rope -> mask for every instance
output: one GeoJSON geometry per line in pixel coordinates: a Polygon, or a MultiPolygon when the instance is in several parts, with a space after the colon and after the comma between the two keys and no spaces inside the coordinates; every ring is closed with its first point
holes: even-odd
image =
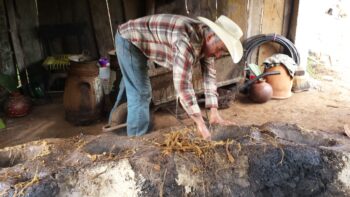
{"type": "Polygon", "coordinates": [[[248,61],[250,61],[251,56],[254,49],[268,42],[275,42],[283,46],[286,51],[295,62],[298,66],[300,63],[300,58],[299,53],[295,46],[291,41],[284,37],[280,35],[276,34],[261,34],[259,35],[253,36],[249,38],[243,42],[244,52],[244,58],[243,56],[246,65],[248,65],[248,61]]]}

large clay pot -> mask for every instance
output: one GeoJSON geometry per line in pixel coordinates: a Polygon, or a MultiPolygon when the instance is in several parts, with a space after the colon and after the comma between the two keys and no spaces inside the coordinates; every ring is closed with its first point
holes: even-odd
{"type": "Polygon", "coordinates": [[[267,76],[266,78],[266,82],[270,84],[273,90],[273,93],[272,98],[275,99],[285,99],[291,97],[292,95],[291,88],[292,90],[293,79],[289,74],[286,67],[282,64],[280,64],[266,70],[266,72],[276,71],[280,71],[280,75],[275,75],[267,76]]]}
{"type": "Polygon", "coordinates": [[[251,100],[257,103],[264,103],[271,99],[273,92],[271,85],[262,80],[263,81],[258,81],[252,84],[249,89],[249,96],[251,100]]]}
{"type": "Polygon", "coordinates": [[[66,120],[70,122],[75,125],[88,125],[101,118],[103,106],[103,97],[102,84],[100,78],[98,77],[99,71],[95,61],[77,62],[71,61],[70,69],[66,80],[64,94],[63,105],[64,103],[65,114],[66,120]]]}
{"type": "Polygon", "coordinates": [[[11,118],[22,117],[28,114],[31,108],[31,103],[30,99],[21,94],[21,93],[16,91],[11,93],[8,99],[5,103],[4,105],[4,109],[7,116],[11,118]]]}

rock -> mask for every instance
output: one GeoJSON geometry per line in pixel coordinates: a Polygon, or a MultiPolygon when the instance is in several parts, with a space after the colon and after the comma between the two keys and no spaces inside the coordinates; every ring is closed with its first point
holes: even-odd
{"type": "Polygon", "coordinates": [[[0,149],[0,196],[154,196],[336,196],[350,196],[350,140],[345,136],[306,130],[295,125],[283,123],[268,123],[260,126],[246,126],[214,127],[212,134],[213,141],[209,142],[195,138],[191,128],[174,128],[167,130],[157,131],[139,138],[130,138],[109,133],[96,136],[83,136],[67,139],[48,139],[29,143],[22,145],[0,149]]]}

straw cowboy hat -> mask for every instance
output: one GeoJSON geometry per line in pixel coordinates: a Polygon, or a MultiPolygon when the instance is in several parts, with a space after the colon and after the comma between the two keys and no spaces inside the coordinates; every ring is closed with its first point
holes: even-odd
{"type": "Polygon", "coordinates": [[[203,17],[197,17],[200,21],[204,23],[211,28],[218,37],[223,41],[229,52],[232,58],[234,63],[238,63],[241,59],[243,55],[243,48],[240,39],[242,37],[243,33],[240,27],[234,22],[229,18],[223,15],[221,15],[215,22],[215,23],[208,19],[203,17]]]}

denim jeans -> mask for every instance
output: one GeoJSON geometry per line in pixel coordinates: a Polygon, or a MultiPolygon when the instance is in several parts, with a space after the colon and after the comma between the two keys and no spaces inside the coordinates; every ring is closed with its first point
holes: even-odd
{"type": "Polygon", "coordinates": [[[135,46],[129,41],[123,38],[117,33],[115,39],[116,45],[116,49],[118,60],[122,75],[122,78],[119,86],[119,90],[117,98],[111,113],[114,111],[121,102],[126,92],[127,106],[128,111],[127,120],[127,132],[128,136],[139,136],[145,134],[148,130],[150,126],[150,113],[151,89],[150,78],[149,80],[148,74],[147,57],[135,46]]]}

